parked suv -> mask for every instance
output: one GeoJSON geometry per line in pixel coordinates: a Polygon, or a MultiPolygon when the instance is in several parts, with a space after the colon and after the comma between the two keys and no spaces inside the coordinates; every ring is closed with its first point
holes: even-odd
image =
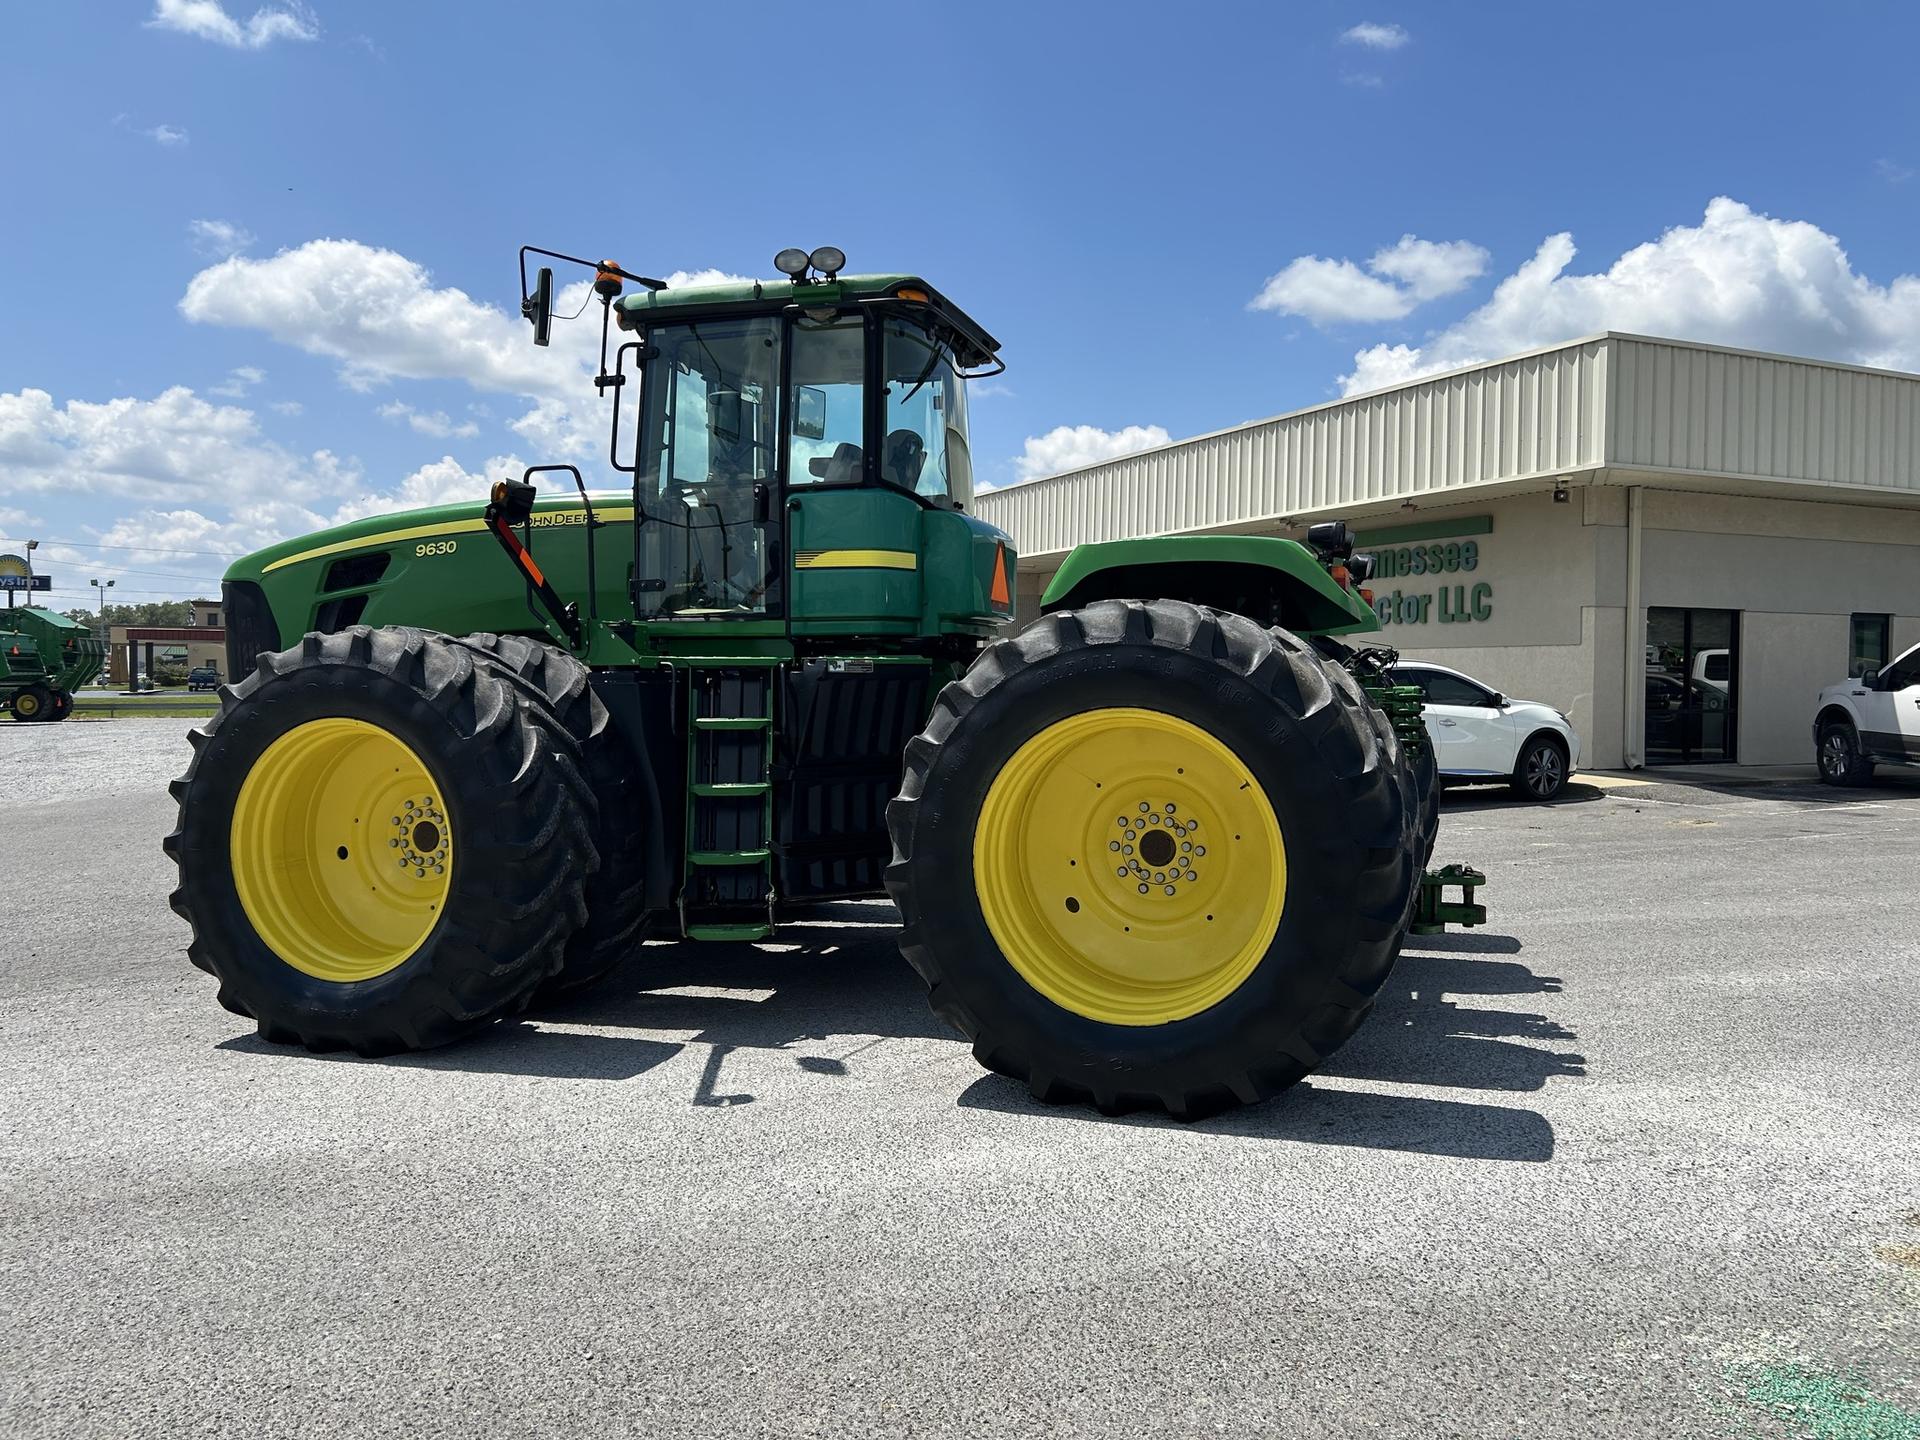
{"type": "Polygon", "coordinates": [[[1877,764],[1920,764],[1920,646],[1913,647],[1880,671],[1868,671],[1856,679],[1824,688],[1818,695],[1814,728],[1817,760],[1822,781],[1836,785],[1862,784],[1868,780],[1877,764]]]}
{"type": "Polygon", "coordinates": [[[1442,782],[1507,781],[1520,796],[1542,801],[1555,799],[1562,791],[1580,755],[1579,739],[1565,714],[1542,703],[1513,700],[1461,672],[1429,662],[1401,661],[1392,668],[1396,683],[1418,686],[1424,696],[1423,714],[1442,782]]]}
{"type": "Polygon", "coordinates": [[[215,690],[221,682],[218,668],[210,664],[192,668],[187,677],[187,689],[192,690],[215,690]]]}

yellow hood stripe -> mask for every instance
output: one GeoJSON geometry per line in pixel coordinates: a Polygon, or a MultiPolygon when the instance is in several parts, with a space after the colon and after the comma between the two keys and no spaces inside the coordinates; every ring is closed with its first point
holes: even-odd
{"type": "MultiPolygon", "coordinates": [[[[356,550],[379,548],[394,544],[450,535],[485,532],[483,519],[475,518],[398,529],[332,543],[289,555],[262,567],[263,574],[294,564],[356,550]]],[[[595,518],[605,522],[632,521],[635,509],[630,505],[595,508],[595,518]]],[[[536,522],[544,515],[553,511],[536,511],[536,522]]],[[[546,528],[536,523],[534,529],[546,528]]]]}
{"type": "Polygon", "coordinates": [[[906,570],[917,570],[917,557],[914,552],[876,549],[834,549],[795,552],[793,563],[796,569],[867,568],[906,570]]]}

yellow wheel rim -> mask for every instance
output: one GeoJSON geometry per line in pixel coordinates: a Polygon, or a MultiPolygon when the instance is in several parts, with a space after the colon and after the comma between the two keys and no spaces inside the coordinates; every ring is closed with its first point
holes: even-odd
{"type": "Polygon", "coordinates": [[[230,833],[231,867],[242,908],[262,941],[287,964],[315,978],[343,983],[370,979],[395,969],[416,952],[432,932],[449,894],[455,860],[446,798],[426,765],[410,747],[382,727],[357,719],[331,718],[301,724],[270,744],[245,779],[236,801],[230,833]]]}
{"type": "Polygon", "coordinates": [[[37,696],[30,692],[23,692],[17,696],[14,705],[15,712],[23,718],[30,719],[35,717],[40,713],[41,703],[37,696]]]}
{"type": "Polygon", "coordinates": [[[991,934],[1010,964],[1041,994],[1071,1012],[1106,1023],[1151,1027],[1187,1018],[1217,1004],[1244,983],[1272,944],[1286,899],[1285,847],[1274,810],[1257,780],[1233,751],[1196,725],[1158,711],[1116,707],[1082,713],[1051,725],[1020,746],[994,781],[979,815],[973,849],[976,893],[991,934]]]}

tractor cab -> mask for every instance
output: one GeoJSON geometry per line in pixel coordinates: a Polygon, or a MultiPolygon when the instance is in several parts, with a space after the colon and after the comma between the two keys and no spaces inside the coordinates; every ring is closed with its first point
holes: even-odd
{"type": "MultiPolygon", "coordinates": [[[[912,643],[985,637],[1010,617],[1013,556],[1006,535],[969,516],[973,479],[964,381],[1001,370],[996,340],[925,281],[909,275],[841,276],[839,251],[792,252],[776,258],[788,279],[669,289],[600,262],[596,282],[611,321],[597,385],[612,397],[610,464],[632,476],[634,503],[633,618],[644,642],[707,644],[714,622],[766,622],[796,640],[861,631],[912,643]]],[[[552,285],[544,271],[527,303],[539,342],[552,285]]]]}

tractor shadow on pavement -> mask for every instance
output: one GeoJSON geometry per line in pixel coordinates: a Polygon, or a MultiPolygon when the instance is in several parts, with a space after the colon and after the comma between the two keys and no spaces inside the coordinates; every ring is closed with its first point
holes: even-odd
{"type": "Polygon", "coordinates": [[[467,1073],[511,1075],[539,1079],[629,1080],[669,1060],[685,1046],[641,1037],[549,1032],[520,1020],[496,1024],[446,1048],[365,1059],[348,1051],[310,1052],[298,1047],[272,1044],[251,1033],[218,1042],[216,1049],[265,1057],[467,1073]]]}
{"type": "Polygon", "coordinates": [[[1553,809],[1605,799],[1608,792],[1596,786],[1578,781],[1568,781],[1559,796],[1547,802],[1517,795],[1503,782],[1451,785],[1443,788],[1440,801],[1443,823],[1445,815],[1514,809],[1553,809]]]}
{"type": "MultiPolygon", "coordinates": [[[[1541,1090],[1550,1079],[1585,1075],[1583,1056],[1545,1047],[1576,1039],[1573,1032],[1542,1013],[1477,1007],[1451,997],[1558,994],[1562,983],[1512,960],[1480,958],[1518,954],[1521,942],[1508,935],[1465,933],[1411,939],[1360,1032],[1316,1073],[1320,1077],[1515,1093],[1541,1090]]],[[[1306,1082],[1272,1101],[1187,1126],[1150,1112],[1112,1119],[1084,1110],[1043,1106],[1005,1077],[984,1076],[968,1089],[959,1103],[972,1107],[1087,1121],[1490,1160],[1545,1162],[1554,1154],[1554,1131],[1544,1115],[1518,1106],[1400,1095],[1306,1082]]]]}
{"type": "MultiPolygon", "coordinates": [[[[706,1049],[705,1062],[687,1103],[724,1108],[753,1102],[754,1065],[728,1066],[736,1051],[789,1054],[796,1069],[829,1085],[859,1077],[869,1062],[861,1053],[894,1040],[962,1042],[929,1012],[922,985],[896,950],[897,919],[890,905],[838,904],[781,930],[778,941],[752,945],[647,944],[596,986],[444,1049],[365,1062],[347,1054],[311,1057],[246,1036],[223,1041],[221,1048],[260,1054],[551,1079],[630,1081],[688,1049],[706,1049]],[[812,1053],[823,1042],[845,1054],[839,1058],[812,1053]]],[[[1561,983],[1518,962],[1519,940],[1479,931],[1411,940],[1361,1031],[1318,1072],[1331,1080],[1438,1086],[1511,1095],[1541,1090],[1550,1079],[1584,1075],[1583,1058],[1563,1050],[1574,1034],[1543,1013],[1474,1005],[1473,996],[1554,996],[1561,983]]],[[[1270,1103],[1232,1112],[1181,1130],[1495,1160],[1544,1161],[1553,1155],[1554,1135],[1546,1118],[1528,1109],[1308,1082],[1270,1103]]],[[[960,1106],[1106,1124],[1169,1126],[1177,1123],[1153,1112],[1109,1119],[1089,1110],[1040,1106],[1015,1082],[985,1074],[958,1095],[960,1106]]]]}

